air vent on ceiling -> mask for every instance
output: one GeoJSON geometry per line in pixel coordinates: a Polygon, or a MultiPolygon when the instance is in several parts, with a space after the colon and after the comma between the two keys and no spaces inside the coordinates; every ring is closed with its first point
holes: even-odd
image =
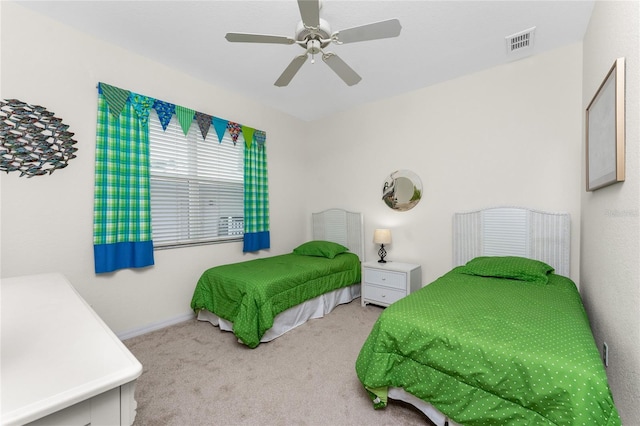
{"type": "Polygon", "coordinates": [[[535,27],[533,27],[528,29],[506,37],[507,49],[507,53],[510,54],[518,52],[531,49],[533,46],[535,30],[535,27]]]}

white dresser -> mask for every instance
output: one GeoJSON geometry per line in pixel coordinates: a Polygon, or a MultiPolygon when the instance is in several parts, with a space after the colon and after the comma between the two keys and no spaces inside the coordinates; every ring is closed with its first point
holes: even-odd
{"type": "Polygon", "coordinates": [[[416,264],[393,262],[380,263],[376,261],[371,261],[362,263],[361,301],[362,307],[369,303],[384,306],[388,306],[396,301],[421,288],[421,266],[416,264]]]}
{"type": "Polygon", "coordinates": [[[35,425],[94,426],[131,425],[135,419],[136,405],[134,397],[135,381],[142,373],[142,365],[81,297],[62,274],[53,273],[4,279],[0,280],[1,314],[1,425],[7,426],[28,424],[35,425]]]}

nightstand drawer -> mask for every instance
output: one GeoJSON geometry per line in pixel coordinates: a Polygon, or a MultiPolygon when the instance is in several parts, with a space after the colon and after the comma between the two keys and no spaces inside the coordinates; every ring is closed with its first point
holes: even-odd
{"type": "Polygon", "coordinates": [[[364,282],[370,284],[374,284],[386,287],[398,289],[402,290],[406,292],[407,281],[406,274],[402,273],[372,269],[364,269],[364,282]]]}
{"type": "Polygon", "coordinates": [[[382,305],[387,306],[402,298],[406,296],[406,292],[401,290],[397,290],[384,287],[379,287],[371,285],[366,285],[363,290],[363,297],[367,300],[374,303],[378,302],[378,303],[382,305]]]}

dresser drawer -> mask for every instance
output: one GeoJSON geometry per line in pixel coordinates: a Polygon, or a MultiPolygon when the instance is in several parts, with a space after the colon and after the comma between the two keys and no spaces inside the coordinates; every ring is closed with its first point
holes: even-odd
{"type": "Polygon", "coordinates": [[[405,291],[397,290],[384,287],[379,287],[371,285],[368,285],[363,287],[363,299],[367,301],[367,302],[378,303],[382,305],[387,306],[402,298],[407,295],[405,291]]]}
{"type": "Polygon", "coordinates": [[[372,269],[365,269],[364,274],[364,281],[369,284],[374,284],[386,287],[402,290],[406,292],[407,281],[406,274],[402,273],[387,271],[372,269]]]}

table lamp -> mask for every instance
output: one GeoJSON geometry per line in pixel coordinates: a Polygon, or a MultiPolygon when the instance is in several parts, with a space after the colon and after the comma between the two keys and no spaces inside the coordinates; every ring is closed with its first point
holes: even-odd
{"type": "Polygon", "coordinates": [[[375,229],[374,234],[374,238],[373,240],[375,244],[381,244],[380,248],[378,252],[380,259],[377,261],[380,263],[386,263],[385,257],[386,255],[386,251],[384,247],[385,244],[391,244],[391,233],[389,229],[375,229]]]}

